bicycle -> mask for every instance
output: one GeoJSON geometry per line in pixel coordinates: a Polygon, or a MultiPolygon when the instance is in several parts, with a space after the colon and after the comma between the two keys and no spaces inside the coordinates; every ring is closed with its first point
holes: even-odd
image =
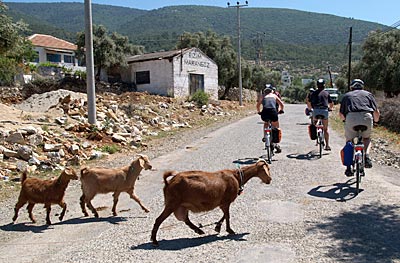
{"type": "Polygon", "coordinates": [[[270,120],[267,120],[267,124],[264,129],[264,131],[265,137],[264,135],[263,140],[265,147],[266,152],[267,151],[267,161],[270,165],[272,162],[272,157],[274,154],[273,149],[274,151],[275,145],[273,142],[272,124],[270,120]]]}
{"type": "MultiPolygon", "coordinates": [[[[262,140],[264,142],[265,148],[264,148],[267,152],[267,161],[270,165],[272,162],[272,158],[274,155],[274,148],[275,150],[277,144],[273,142],[276,141],[276,138],[274,138],[273,128],[271,120],[266,119],[268,120],[265,122],[264,123],[268,125],[264,125],[264,134],[265,134],[262,140]]],[[[282,110],[278,112],[278,114],[282,114],[285,112],[282,110]]],[[[260,115],[261,115],[261,113],[257,113],[260,115]]],[[[279,137],[278,142],[280,139],[279,137]]]]}
{"type": "Polygon", "coordinates": [[[367,130],[367,126],[363,125],[358,125],[352,128],[352,129],[358,133],[357,138],[356,144],[354,146],[353,154],[353,158],[352,173],[356,175],[356,192],[358,195],[359,191],[359,187],[361,182],[361,177],[365,176],[365,158],[364,145],[363,141],[362,134],[363,131],[367,130]]]}
{"type": "Polygon", "coordinates": [[[319,157],[322,158],[322,151],[325,145],[324,131],[323,127],[324,128],[322,121],[324,118],[324,116],[322,115],[318,115],[315,117],[317,120],[317,121],[315,125],[317,132],[317,144],[319,148],[319,157]]]}

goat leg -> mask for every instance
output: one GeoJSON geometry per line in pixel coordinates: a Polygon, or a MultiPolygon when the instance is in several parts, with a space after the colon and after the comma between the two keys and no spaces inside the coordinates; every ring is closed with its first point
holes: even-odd
{"type": "Polygon", "coordinates": [[[30,201],[27,207],[28,212],[29,216],[29,217],[33,223],[36,223],[36,220],[34,219],[32,211],[35,204],[36,203],[32,203],[30,201]]]}
{"type": "Polygon", "coordinates": [[[66,211],[67,205],[64,201],[61,201],[59,204],[63,209],[59,217],[59,220],[62,221],[66,211]]]}
{"type": "Polygon", "coordinates": [[[81,209],[85,217],[89,215],[88,214],[85,207],[85,195],[82,195],[80,198],[80,203],[81,209]]]}
{"type": "Polygon", "coordinates": [[[92,212],[95,217],[98,218],[99,216],[96,210],[92,204],[90,199],[89,201],[86,201],[86,203],[88,207],[92,212]]]}
{"type": "Polygon", "coordinates": [[[15,222],[18,216],[19,209],[26,203],[25,201],[23,202],[20,200],[18,200],[17,204],[15,206],[14,211],[14,215],[12,221],[15,222]]]}
{"type": "Polygon", "coordinates": [[[163,212],[160,215],[155,221],[152,231],[151,235],[151,239],[153,246],[157,246],[159,245],[157,240],[156,239],[157,232],[161,224],[164,220],[170,216],[173,211],[174,210],[170,209],[164,208],[163,212]]]}
{"type": "Polygon", "coordinates": [[[233,235],[236,233],[231,229],[230,224],[230,218],[229,207],[230,203],[228,206],[221,207],[222,211],[224,212],[224,216],[226,220],[226,230],[229,234],[233,235]]]}
{"type": "Polygon", "coordinates": [[[150,212],[150,210],[144,206],[139,198],[132,192],[131,194],[130,192],[130,197],[137,202],[140,206],[146,213],[150,212]]]}
{"type": "Polygon", "coordinates": [[[47,225],[51,225],[50,216],[51,208],[51,204],[45,204],[46,210],[46,223],[47,225]]]}
{"type": "Polygon", "coordinates": [[[221,227],[223,222],[225,218],[225,215],[223,215],[221,219],[217,222],[214,230],[219,233],[220,233],[221,227]]]}
{"type": "Polygon", "coordinates": [[[188,216],[188,210],[186,216],[185,220],[185,224],[187,225],[198,234],[201,235],[205,234],[203,230],[202,230],[191,222],[188,216]]]}
{"type": "Polygon", "coordinates": [[[118,201],[118,197],[119,199],[120,192],[114,192],[113,197],[113,206],[112,208],[113,216],[117,216],[116,208],[118,201]]]}

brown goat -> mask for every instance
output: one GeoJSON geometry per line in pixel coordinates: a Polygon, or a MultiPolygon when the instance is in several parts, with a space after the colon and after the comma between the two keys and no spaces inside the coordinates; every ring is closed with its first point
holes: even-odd
{"type": "Polygon", "coordinates": [[[15,222],[18,216],[18,210],[28,202],[27,208],[29,216],[33,223],[37,222],[32,215],[33,206],[37,203],[43,203],[47,211],[46,222],[49,226],[51,223],[50,218],[51,204],[57,204],[63,209],[58,219],[62,221],[66,211],[67,206],[63,199],[65,194],[65,191],[70,181],[79,179],[73,168],[65,168],[64,170],[58,178],[50,180],[43,180],[36,178],[27,178],[27,171],[24,171],[20,181],[22,185],[19,197],[15,207],[15,213],[12,220],[15,222]]]}
{"type": "Polygon", "coordinates": [[[128,193],[130,197],[138,203],[145,212],[150,212],[141,202],[134,192],[134,185],[142,169],[148,170],[152,168],[148,158],[146,155],[138,155],[138,158],[132,161],[130,165],[119,168],[103,168],[99,167],[89,168],[83,168],[81,171],[81,179],[82,194],[80,201],[81,209],[85,216],[89,216],[85,208],[85,202],[96,218],[99,217],[98,213],[90,201],[99,193],[103,194],[113,192],[113,204],[112,211],[114,216],[117,216],[116,207],[120,193],[124,192],[128,193]]]}
{"type": "Polygon", "coordinates": [[[205,234],[202,230],[191,222],[188,215],[189,210],[195,213],[209,211],[217,207],[223,211],[223,217],[216,223],[215,231],[219,233],[223,220],[226,220],[226,229],[229,234],[236,234],[230,227],[230,220],[229,209],[231,204],[241,192],[245,183],[253,177],[259,177],[264,183],[269,184],[271,181],[269,165],[263,160],[259,160],[257,163],[234,170],[223,170],[215,172],[193,171],[188,171],[177,173],[169,171],[164,173],[164,189],[165,207],[160,216],[156,219],[152,230],[151,239],[153,245],[157,246],[156,234],[161,224],[172,212],[178,220],[183,221],[198,234],[205,234]],[[173,176],[168,182],[166,178],[173,176]]]}

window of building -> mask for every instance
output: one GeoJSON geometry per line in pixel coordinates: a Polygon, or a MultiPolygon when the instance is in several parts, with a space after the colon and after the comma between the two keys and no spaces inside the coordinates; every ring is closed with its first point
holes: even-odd
{"type": "Polygon", "coordinates": [[[74,56],[70,55],[64,55],[64,63],[72,63],[70,64],[74,63],[74,56]]]}
{"type": "Polygon", "coordinates": [[[190,79],[189,85],[190,95],[193,95],[196,91],[200,90],[204,91],[204,75],[198,74],[189,74],[189,81],[190,79]]]}
{"type": "Polygon", "coordinates": [[[59,54],[47,53],[47,61],[57,63],[61,62],[61,55],[59,54]]]}
{"type": "Polygon", "coordinates": [[[138,71],[140,72],[136,72],[136,84],[150,84],[150,71],[138,71]]]}

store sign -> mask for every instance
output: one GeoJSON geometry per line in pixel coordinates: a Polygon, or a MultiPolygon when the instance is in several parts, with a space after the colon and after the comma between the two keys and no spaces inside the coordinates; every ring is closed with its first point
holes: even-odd
{"type": "Polygon", "coordinates": [[[197,61],[203,58],[202,54],[200,52],[194,51],[192,51],[188,53],[188,55],[189,59],[186,59],[184,60],[184,64],[192,66],[196,66],[200,67],[209,68],[210,64],[209,62],[203,61],[197,61]]]}

